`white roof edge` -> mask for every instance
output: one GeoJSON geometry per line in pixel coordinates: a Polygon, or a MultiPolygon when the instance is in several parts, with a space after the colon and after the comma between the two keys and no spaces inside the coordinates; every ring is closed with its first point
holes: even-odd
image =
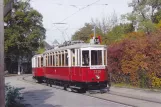
{"type": "Polygon", "coordinates": [[[43,53],[43,54],[52,52],[57,51],[61,50],[59,51],[64,50],[75,48],[79,48],[92,47],[102,47],[107,48],[107,45],[100,45],[90,44],[86,44],[82,43],[84,44],[76,44],[68,46],[62,47],[55,49],[48,50],[43,53]]]}

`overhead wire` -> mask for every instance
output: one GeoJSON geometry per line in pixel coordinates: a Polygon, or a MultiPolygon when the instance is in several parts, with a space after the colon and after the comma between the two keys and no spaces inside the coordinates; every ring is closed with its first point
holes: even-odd
{"type": "Polygon", "coordinates": [[[94,2],[85,6],[85,7],[80,8],[80,9],[69,16],[65,18],[61,21],[60,22],[60,23],[65,21],[66,20],[79,12],[84,9],[100,1],[101,0],[98,0],[94,2]]]}
{"type": "Polygon", "coordinates": [[[54,23],[55,28],[62,33],[62,38],[63,36],[64,41],[66,41],[64,36],[63,35],[64,33],[59,29],[55,26],[55,25],[54,23]]]}
{"type": "MultiPolygon", "coordinates": [[[[80,9],[69,16],[65,18],[61,21],[58,23],[61,23],[65,21],[66,20],[79,12],[84,9],[90,6],[91,6],[96,3],[100,1],[101,0],[98,0],[94,2],[85,6],[85,7],[80,8],[80,9]]],[[[68,37],[67,33],[66,32],[66,34],[67,36],[70,41],[69,35],[68,37]]],[[[73,4],[73,6],[74,6],[74,5],[73,4]]],[[[75,7],[76,7],[76,6],[75,5],[75,7]]]]}
{"type": "MultiPolygon", "coordinates": [[[[103,5],[107,6],[109,4],[95,4],[101,0],[98,0],[90,4],[86,5],[79,5],[71,4],[67,6],[71,6],[75,8],[78,8],[79,10],[73,13],[65,18],[61,21],[58,23],[61,23],[68,19],[79,12],[93,5],[103,5]],[[81,6],[85,6],[81,8],[78,7],[81,6]]],[[[63,36],[64,32],[62,31],[54,25],[57,30],[59,30],[62,34],[64,41],[66,41],[64,35],[63,36]]],[[[59,3],[53,3],[51,4],[55,4],[60,6],[63,6],[63,4],[59,3]]],[[[67,35],[68,39],[70,39],[69,36],[65,30],[65,34],[67,35]]],[[[33,2],[33,0],[30,0],[30,2],[33,2]]],[[[70,29],[70,28],[69,27],[69,29],[70,29]]],[[[67,29],[66,28],[66,30],[67,30],[67,29]]]]}

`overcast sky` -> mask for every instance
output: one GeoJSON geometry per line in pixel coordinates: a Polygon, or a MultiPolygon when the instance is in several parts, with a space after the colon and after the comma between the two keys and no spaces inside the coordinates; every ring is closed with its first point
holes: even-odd
{"type": "Polygon", "coordinates": [[[124,14],[132,11],[132,9],[128,7],[128,3],[132,1],[133,0],[31,0],[31,2],[30,2],[32,7],[40,12],[43,16],[43,24],[47,31],[46,34],[46,40],[50,45],[56,39],[60,43],[70,39],[72,34],[74,34],[75,31],[82,27],[83,27],[84,23],[89,22],[90,22],[92,18],[95,19],[100,19],[105,16],[106,17],[111,16],[111,14],[115,12],[116,13],[118,17],[122,14],[124,14]],[[60,24],[55,25],[52,23],[60,23],[58,22],[62,22],[67,24],[60,25],[60,24]],[[92,4],[88,7],[86,7],[89,4],[92,4]],[[83,7],[87,8],[82,9],[80,8],[84,8],[83,7]],[[79,9],[81,9],[81,10],[79,12],[79,9]],[[74,14],[74,15],[71,14],[75,13],[74,14]]]}

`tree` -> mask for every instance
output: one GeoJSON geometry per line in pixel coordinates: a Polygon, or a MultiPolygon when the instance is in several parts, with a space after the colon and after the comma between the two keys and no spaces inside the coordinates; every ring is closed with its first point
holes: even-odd
{"type": "Polygon", "coordinates": [[[124,35],[133,31],[134,31],[134,29],[131,23],[127,24],[129,23],[125,24],[121,24],[116,26],[109,32],[107,34],[104,39],[103,39],[105,43],[103,44],[110,44],[114,42],[118,41],[124,38],[124,35]]]}
{"type": "Polygon", "coordinates": [[[156,12],[153,17],[153,22],[155,23],[159,23],[161,19],[161,10],[160,10],[156,12]]]}
{"type": "Polygon", "coordinates": [[[112,30],[112,28],[118,25],[118,18],[116,12],[115,14],[115,10],[111,15],[107,17],[105,16],[100,19],[102,20],[95,19],[97,20],[92,19],[91,22],[92,24],[97,26],[101,31],[103,34],[104,35],[108,33],[108,32],[112,30]]]}
{"type": "Polygon", "coordinates": [[[133,27],[134,25],[137,29],[138,30],[144,31],[145,32],[149,34],[151,32],[155,31],[156,28],[155,27],[154,21],[155,17],[154,19],[155,12],[159,11],[161,6],[161,0],[133,0],[130,4],[129,2],[129,6],[133,8],[133,9],[132,13],[129,13],[124,16],[133,23],[133,27]]]}
{"type": "Polygon", "coordinates": [[[39,47],[43,47],[43,41],[45,38],[45,33],[46,31],[42,24],[42,15],[37,11],[30,7],[30,6],[29,2],[27,2],[19,1],[18,3],[14,4],[12,13],[7,16],[6,16],[4,20],[6,24],[5,29],[5,55],[16,59],[13,60],[20,60],[25,57],[26,59],[30,60],[31,56],[32,56],[33,52],[37,51],[39,47]]]}
{"type": "MultiPolygon", "coordinates": [[[[76,31],[74,35],[72,35],[72,40],[82,40],[87,43],[88,41],[89,43],[90,37],[92,34],[93,36],[93,31],[94,25],[93,25],[89,23],[85,23],[84,27],[83,27],[77,31],[76,31]]],[[[97,35],[101,33],[97,33],[100,32],[100,28],[99,30],[96,26],[96,31],[97,35]]]]}

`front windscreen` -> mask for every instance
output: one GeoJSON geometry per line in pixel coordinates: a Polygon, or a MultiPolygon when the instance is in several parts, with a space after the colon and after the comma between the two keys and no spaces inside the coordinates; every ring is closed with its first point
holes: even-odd
{"type": "Polygon", "coordinates": [[[102,50],[92,50],[91,53],[91,65],[102,65],[102,50]]]}

